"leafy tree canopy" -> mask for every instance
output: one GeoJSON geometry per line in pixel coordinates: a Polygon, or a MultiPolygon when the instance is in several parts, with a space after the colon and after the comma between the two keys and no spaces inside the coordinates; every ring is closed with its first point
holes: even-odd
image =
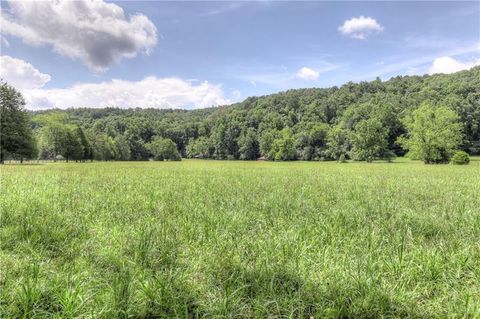
{"type": "MultiPolygon", "coordinates": [[[[341,87],[298,89],[265,96],[247,98],[242,102],[227,106],[197,110],[122,109],[117,108],[52,110],[34,112],[33,122],[42,157],[63,153],[62,141],[65,126],[82,128],[93,153],[85,156],[106,160],[114,159],[145,160],[152,156],[151,143],[157,137],[171,140],[176,146],[180,156],[222,159],[253,159],[259,156],[264,156],[270,159],[335,160],[350,158],[365,160],[376,158],[389,159],[392,155],[403,156],[408,148],[410,155],[418,158],[418,148],[406,141],[417,135],[411,124],[413,113],[426,102],[433,108],[446,107],[457,116],[454,132],[461,126],[463,138],[454,137],[441,155],[429,155],[427,162],[443,161],[449,158],[451,151],[457,148],[471,154],[480,154],[480,66],[469,70],[447,75],[399,76],[386,81],[376,80],[371,82],[347,83],[341,87]]],[[[438,149],[435,143],[433,149],[438,149]]]]}
{"type": "Polygon", "coordinates": [[[10,156],[14,158],[19,158],[22,162],[24,158],[34,158],[38,152],[36,143],[30,122],[30,115],[24,110],[25,103],[21,93],[11,86],[4,82],[0,82],[0,163],[3,163],[6,156],[10,156]]]}
{"type": "Polygon", "coordinates": [[[435,107],[428,103],[423,103],[419,108],[413,111],[411,115],[404,118],[403,122],[408,132],[406,136],[399,138],[399,142],[404,148],[409,150],[408,156],[414,159],[418,159],[422,160],[426,163],[444,163],[449,161],[454,151],[462,142],[463,133],[462,135],[463,125],[459,122],[460,118],[452,109],[445,106],[439,106],[435,107]]]}
{"type": "Polygon", "coordinates": [[[151,153],[154,159],[154,160],[161,161],[165,160],[170,161],[177,161],[181,160],[180,154],[177,149],[177,145],[170,139],[159,137],[155,137],[151,142],[147,144],[147,148],[151,153]]]}

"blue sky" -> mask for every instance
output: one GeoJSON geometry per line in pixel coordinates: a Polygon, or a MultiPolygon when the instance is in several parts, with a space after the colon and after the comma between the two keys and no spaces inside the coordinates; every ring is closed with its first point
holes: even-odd
{"type": "Polygon", "coordinates": [[[351,81],[372,80],[378,75],[383,81],[393,76],[433,73],[451,73],[480,63],[480,2],[413,1],[403,2],[280,2],[271,1],[251,2],[176,2],[141,1],[60,3],[2,2],[2,78],[19,87],[25,95],[28,108],[83,106],[110,106],[129,107],[136,106],[197,108],[240,101],[249,96],[269,94],[291,88],[326,87],[351,81]]]}

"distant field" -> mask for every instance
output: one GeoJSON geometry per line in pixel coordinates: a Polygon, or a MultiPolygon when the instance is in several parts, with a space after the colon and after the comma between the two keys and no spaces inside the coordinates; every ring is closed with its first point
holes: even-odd
{"type": "Polygon", "coordinates": [[[423,318],[452,317],[478,318],[480,314],[480,160],[475,157],[469,166],[431,165],[402,160],[389,164],[385,163],[283,162],[188,161],[165,162],[54,163],[34,165],[5,165],[1,167],[0,210],[0,318],[32,317],[41,318],[172,318],[177,317],[234,318],[310,318],[336,317],[353,318],[401,317],[423,318]]]}

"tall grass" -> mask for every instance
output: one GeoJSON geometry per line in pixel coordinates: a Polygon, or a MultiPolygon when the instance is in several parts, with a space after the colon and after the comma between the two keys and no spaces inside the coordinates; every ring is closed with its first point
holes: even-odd
{"type": "Polygon", "coordinates": [[[52,163],[40,165],[7,165],[0,167],[0,318],[7,318],[324,318],[395,318],[399,317],[422,318],[480,318],[480,161],[475,158],[469,166],[438,165],[432,166],[405,160],[390,163],[293,163],[200,161],[125,163],[52,163]]]}

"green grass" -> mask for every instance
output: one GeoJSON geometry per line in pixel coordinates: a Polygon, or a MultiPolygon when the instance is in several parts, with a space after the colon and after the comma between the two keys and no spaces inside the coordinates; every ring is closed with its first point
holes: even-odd
{"type": "Polygon", "coordinates": [[[392,163],[372,163],[296,162],[292,163],[207,161],[10,165],[1,166],[0,210],[0,318],[7,318],[267,318],[322,318],[326,317],[359,318],[399,317],[422,318],[480,318],[480,161],[475,157],[469,166],[429,165],[403,160],[392,163]]]}

